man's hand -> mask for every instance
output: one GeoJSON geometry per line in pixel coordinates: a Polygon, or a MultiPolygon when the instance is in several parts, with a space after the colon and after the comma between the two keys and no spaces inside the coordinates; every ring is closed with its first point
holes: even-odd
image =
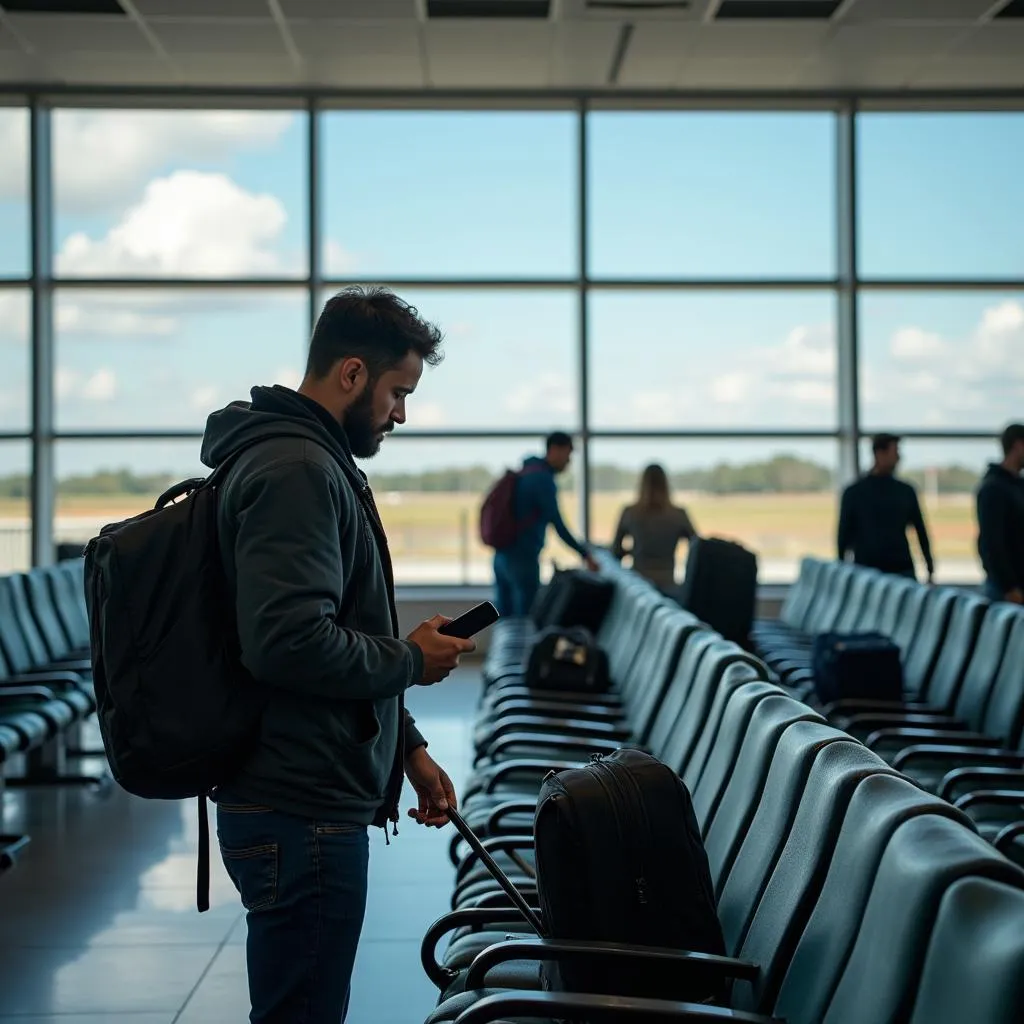
{"type": "Polygon", "coordinates": [[[457,808],[457,799],[450,779],[429,755],[425,747],[418,747],[406,757],[405,768],[406,776],[418,795],[418,807],[408,809],[408,815],[427,827],[443,827],[449,820],[446,812],[449,806],[457,808]]]}
{"type": "Polygon", "coordinates": [[[476,648],[474,641],[439,634],[438,629],[452,620],[440,615],[436,615],[430,619],[422,623],[406,638],[419,647],[423,655],[424,666],[422,679],[417,682],[425,684],[432,684],[443,680],[459,663],[459,657],[463,654],[471,652],[476,648]]]}
{"type": "Polygon", "coordinates": [[[1019,588],[1014,588],[1007,592],[1005,596],[1006,601],[1019,605],[1024,604],[1024,592],[1019,588]]]}
{"type": "Polygon", "coordinates": [[[588,569],[593,572],[598,572],[600,567],[596,559],[592,555],[588,554],[584,556],[584,562],[587,568],[588,569]]]}

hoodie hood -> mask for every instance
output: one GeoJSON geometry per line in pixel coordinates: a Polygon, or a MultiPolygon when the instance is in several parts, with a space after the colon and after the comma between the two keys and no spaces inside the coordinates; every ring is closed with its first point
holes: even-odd
{"type": "Polygon", "coordinates": [[[534,469],[540,467],[546,468],[548,471],[553,472],[550,465],[545,458],[537,456],[530,456],[525,459],[523,464],[524,468],[529,468],[534,469]]]}
{"type": "Polygon", "coordinates": [[[1007,480],[1013,482],[1021,482],[1022,478],[1006,469],[1001,463],[990,463],[983,479],[986,480],[1007,480]]]}
{"type": "Polygon", "coordinates": [[[279,385],[271,387],[253,387],[250,402],[237,401],[209,415],[202,443],[200,456],[204,465],[214,470],[239,450],[256,441],[276,437],[299,437],[315,441],[327,449],[350,477],[362,484],[366,479],[356,465],[344,430],[321,406],[294,391],[279,385]]]}

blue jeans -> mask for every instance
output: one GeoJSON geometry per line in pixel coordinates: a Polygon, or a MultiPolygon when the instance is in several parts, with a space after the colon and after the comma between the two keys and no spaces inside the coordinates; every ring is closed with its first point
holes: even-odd
{"type": "Polygon", "coordinates": [[[531,557],[499,550],[494,556],[494,570],[496,590],[496,606],[500,615],[504,617],[523,617],[527,615],[540,588],[540,575],[539,556],[531,557]]]}
{"type": "Polygon", "coordinates": [[[247,966],[252,1024],[342,1024],[348,1009],[350,982],[364,915],[367,893],[368,839],[366,826],[302,819],[233,799],[229,792],[220,791],[217,802],[217,834],[223,861],[247,912],[247,966]]]}

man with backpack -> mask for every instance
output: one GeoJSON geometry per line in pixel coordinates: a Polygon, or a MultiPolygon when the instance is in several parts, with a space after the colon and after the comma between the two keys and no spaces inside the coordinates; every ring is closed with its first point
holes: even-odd
{"type": "Polygon", "coordinates": [[[494,567],[497,609],[501,615],[519,617],[527,615],[540,588],[540,558],[549,524],[553,526],[564,543],[583,557],[588,567],[594,571],[598,567],[584,542],[577,540],[565,525],[559,510],[555,477],[569,467],[573,450],[572,438],[566,433],[558,431],[547,436],[545,457],[528,457],[519,471],[507,473],[495,486],[485,499],[481,513],[481,534],[484,542],[495,548],[494,567]]]}
{"type": "Polygon", "coordinates": [[[214,468],[232,460],[219,492],[218,539],[237,619],[242,664],[268,693],[254,748],[236,775],[216,790],[218,840],[224,862],[248,913],[247,963],[253,1024],[335,1024],[344,1019],[366,899],[369,824],[396,829],[403,774],[414,787],[419,805],[408,813],[420,824],[441,827],[455,798],[450,780],[432,759],[403,702],[407,687],[442,681],[475,644],[437,632],[447,620],[436,615],[403,640],[398,635],[392,569],[384,531],[365,477],[354,460],[375,455],[387,433],[406,420],[406,399],[415,390],[425,365],[440,362],[440,331],[388,290],[349,288],[327,301],[312,336],[305,378],[297,392],[279,386],[253,388],[251,403],[235,403],[210,415],[203,443],[203,462],[214,468]]]}

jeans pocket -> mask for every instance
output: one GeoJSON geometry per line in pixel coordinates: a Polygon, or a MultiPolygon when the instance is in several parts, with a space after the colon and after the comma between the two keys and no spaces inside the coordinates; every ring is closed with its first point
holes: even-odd
{"type": "Polygon", "coordinates": [[[343,835],[350,834],[365,830],[365,826],[354,824],[316,824],[315,829],[316,835],[343,835]]]}
{"type": "Polygon", "coordinates": [[[228,874],[240,895],[243,906],[248,911],[255,911],[268,907],[276,901],[278,880],[278,843],[273,843],[242,848],[232,848],[221,841],[220,846],[222,857],[228,874]]]}

